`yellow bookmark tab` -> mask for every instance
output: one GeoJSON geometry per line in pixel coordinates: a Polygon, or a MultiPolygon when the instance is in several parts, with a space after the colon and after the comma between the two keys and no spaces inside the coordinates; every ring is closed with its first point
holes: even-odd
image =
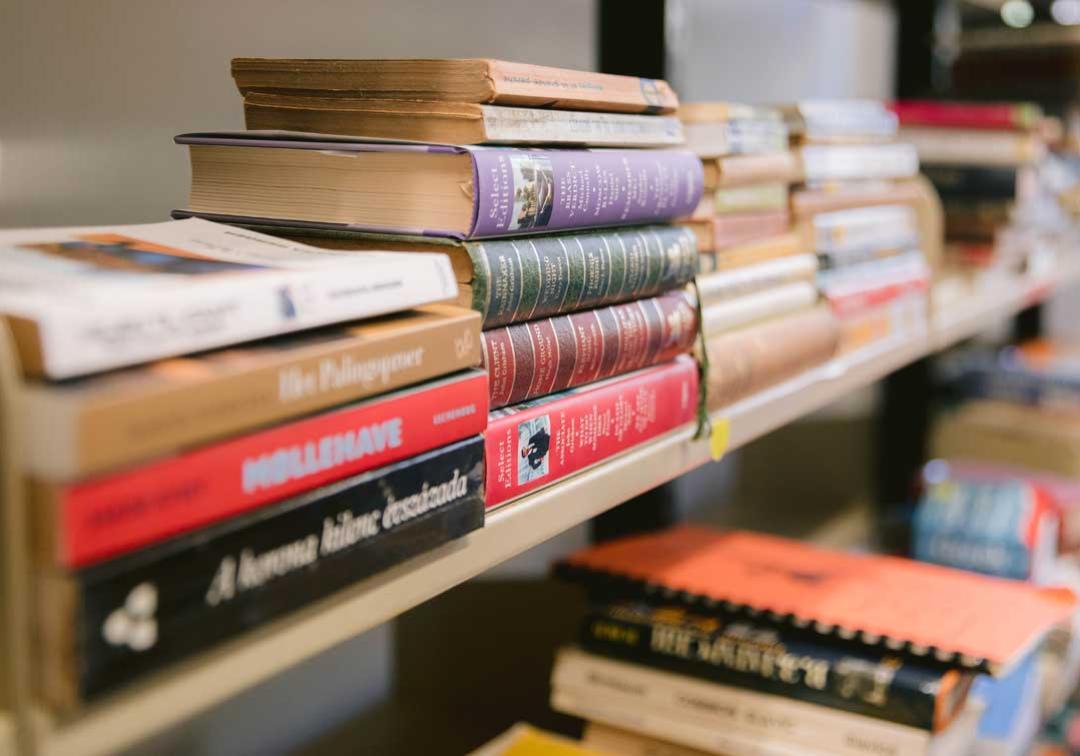
{"type": "Polygon", "coordinates": [[[721,418],[712,420],[710,439],[710,454],[713,461],[718,461],[722,459],[726,452],[728,447],[730,436],[730,420],[727,418],[721,418]]]}

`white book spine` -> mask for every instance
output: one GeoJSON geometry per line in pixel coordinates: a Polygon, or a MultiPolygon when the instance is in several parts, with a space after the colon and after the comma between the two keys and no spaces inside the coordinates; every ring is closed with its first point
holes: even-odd
{"type": "Polygon", "coordinates": [[[812,280],[814,274],[817,270],[817,257],[811,253],[781,258],[730,270],[700,275],[696,279],[697,288],[704,307],[708,307],[726,300],[793,282],[812,280]]]}
{"type": "Polygon", "coordinates": [[[818,296],[817,288],[811,282],[803,281],[783,285],[738,297],[728,301],[704,307],[702,313],[702,328],[704,335],[708,338],[766,319],[776,317],[809,307],[816,303],[818,296]]]}
{"type": "Polygon", "coordinates": [[[673,116],[658,116],[495,106],[481,106],[486,142],[499,144],[544,143],[588,144],[594,146],[645,146],[680,145],[685,141],[681,122],[673,116]]]}

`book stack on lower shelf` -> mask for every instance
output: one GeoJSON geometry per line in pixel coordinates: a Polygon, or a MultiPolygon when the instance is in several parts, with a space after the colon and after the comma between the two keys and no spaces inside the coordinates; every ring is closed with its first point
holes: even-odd
{"type": "Polygon", "coordinates": [[[1033,647],[1076,609],[1075,596],[895,558],[844,554],[758,534],[683,528],[601,544],[568,557],[557,569],[564,577],[585,584],[594,606],[584,624],[580,644],[559,651],[552,676],[552,708],[587,720],[585,746],[622,754],[673,753],[686,754],[964,754],[974,742],[984,703],[969,695],[977,673],[1010,674],[1033,647]],[[1004,601],[1022,615],[1006,622],[999,615],[1004,601]],[[962,596],[967,609],[962,615],[944,609],[962,596]]]}
{"type": "Polygon", "coordinates": [[[467,311],[428,303],[454,298],[456,289],[449,263],[440,255],[336,254],[196,219],[141,226],[4,232],[0,239],[5,261],[0,310],[8,319],[26,380],[21,415],[33,572],[35,693],[56,711],[69,712],[100,695],[370,575],[474,530],[483,524],[483,430],[486,424],[487,380],[479,365],[479,318],[467,311]]]}

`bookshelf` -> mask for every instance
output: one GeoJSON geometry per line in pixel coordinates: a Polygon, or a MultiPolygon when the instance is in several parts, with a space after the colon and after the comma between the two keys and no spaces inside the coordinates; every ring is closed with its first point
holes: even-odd
{"type": "MultiPolygon", "coordinates": [[[[29,633],[26,556],[13,534],[21,531],[23,513],[12,459],[6,459],[4,510],[6,612],[11,633],[3,638],[12,663],[4,671],[14,692],[9,706],[18,716],[0,713],[0,756],[15,752],[16,734],[26,739],[23,750],[43,754],[95,754],[119,751],[180,723],[289,668],[394,617],[516,555],[631,498],[711,460],[710,440],[694,438],[694,428],[688,426],[491,513],[484,529],[366,581],[129,688],[94,706],[72,721],[58,722],[29,709],[29,633]]],[[[714,425],[728,424],[727,451],[733,450],[932,353],[978,333],[992,323],[1008,318],[1059,290],[1080,283],[1080,262],[1071,262],[1048,273],[1011,280],[933,312],[927,332],[884,342],[871,349],[837,359],[713,414],[714,425]]],[[[5,431],[13,435],[12,412],[17,400],[16,370],[7,330],[0,330],[0,372],[3,382],[5,431]]]]}

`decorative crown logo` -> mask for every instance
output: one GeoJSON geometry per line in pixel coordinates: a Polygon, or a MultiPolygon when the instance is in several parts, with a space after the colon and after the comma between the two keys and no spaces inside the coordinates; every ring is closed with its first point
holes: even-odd
{"type": "Polygon", "coordinates": [[[158,637],[158,626],[155,616],[158,600],[157,588],[151,583],[143,582],[132,589],[127,596],[123,605],[111,612],[103,624],[102,633],[106,642],[113,646],[121,647],[125,646],[136,652],[147,651],[155,645],[158,637]]]}

